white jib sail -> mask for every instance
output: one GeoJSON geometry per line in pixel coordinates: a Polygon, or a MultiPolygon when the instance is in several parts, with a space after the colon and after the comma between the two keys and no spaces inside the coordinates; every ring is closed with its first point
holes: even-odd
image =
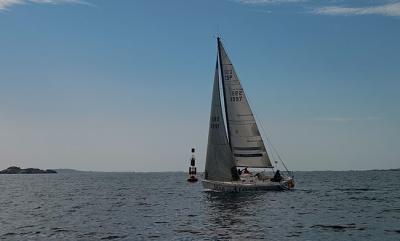
{"type": "Polygon", "coordinates": [[[232,153],[228,141],[223,117],[220,96],[219,84],[218,67],[218,63],[215,72],[212,99],[208,140],[207,152],[206,156],[205,179],[219,181],[231,181],[232,179],[231,168],[235,166],[232,157],[232,153]]]}
{"type": "Polygon", "coordinates": [[[218,48],[222,71],[223,84],[225,99],[225,105],[229,139],[233,154],[233,156],[236,166],[247,167],[272,167],[271,163],[257,125],[243,89],[232,64],[224,49],[220,40],[218,38],[218,48]]]}

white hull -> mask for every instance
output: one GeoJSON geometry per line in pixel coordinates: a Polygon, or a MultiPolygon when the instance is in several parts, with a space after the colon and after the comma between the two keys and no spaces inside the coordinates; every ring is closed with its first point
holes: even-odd
{"type": "Polygon", "coordinates": [[[206,191],[229,192],[255,191],[276,191],[291,190],[293,183],[293,179],[287,179],[289,180],[284,180],[280,182],[262,181],[247,182],[239,181],[226,182],[207,180],[202,180],[202,184],[205,190],[206,191]]]}

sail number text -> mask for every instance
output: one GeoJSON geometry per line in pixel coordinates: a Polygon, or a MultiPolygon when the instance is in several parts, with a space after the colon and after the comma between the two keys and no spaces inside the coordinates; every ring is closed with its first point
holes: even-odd
{"type": "Polygon", "coordinates": [[[211,128],[215,129],[220,127],[219,120],[220,122],[220,118],[217,116],[213,116],[211,117],[210,128],[211,128]]]}
{"type": "Polygon", "coordinates": [[[232,74],[232,70],[227,69],[229,70],[224,70],[224,76],[225,80],[229,81],[230,80],[232,79],[233,75],[232,74]]]}
{"type": "Polygon", "coordinates": [[[238,102],[243,100],[243,90],[241,89],[232,89],[230,93],[230,101],[233,102],[238,102]]]}

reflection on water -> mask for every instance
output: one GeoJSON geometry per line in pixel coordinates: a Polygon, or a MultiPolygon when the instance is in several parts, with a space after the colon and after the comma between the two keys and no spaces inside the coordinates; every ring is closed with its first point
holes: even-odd
{"type": "MultiPolygon", "coordinates": [[[[266,230],[264,229],[264,225],[254,221],[259,214],[260,207],[266,206],[263,197],[267,194],[264,192],[252,192],[232,193],[210,192],[206,192],[206,215],[207,221],[214,234],[214,238],[219,239],[243,239],[250,238],[255,239],[264,237],[266,234],[266,230]]],[[[259,221],[263,222],[262,217],[259,221]]]]}
{"type": "Polygon", "coordinates": [[[262,192],[250,192],[234,193],[212,192],[205,192],[207,203],[208,209],[211,213],[220,212],[241,217],[251,215],[256,209],[252,208],[263,204],[259,202],[262,201],[261,197],[266,194],[262,192]]]}

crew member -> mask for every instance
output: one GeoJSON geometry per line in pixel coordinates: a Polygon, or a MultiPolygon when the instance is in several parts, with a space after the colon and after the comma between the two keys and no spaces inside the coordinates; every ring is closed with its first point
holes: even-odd
{"type": "Polygon", "coordinates": [[[273,182],[280,182],[282,179],[282,177],[280,173],[280,170],[277,170],[275,173],[274,177],[270,180],[273,182]]]}

